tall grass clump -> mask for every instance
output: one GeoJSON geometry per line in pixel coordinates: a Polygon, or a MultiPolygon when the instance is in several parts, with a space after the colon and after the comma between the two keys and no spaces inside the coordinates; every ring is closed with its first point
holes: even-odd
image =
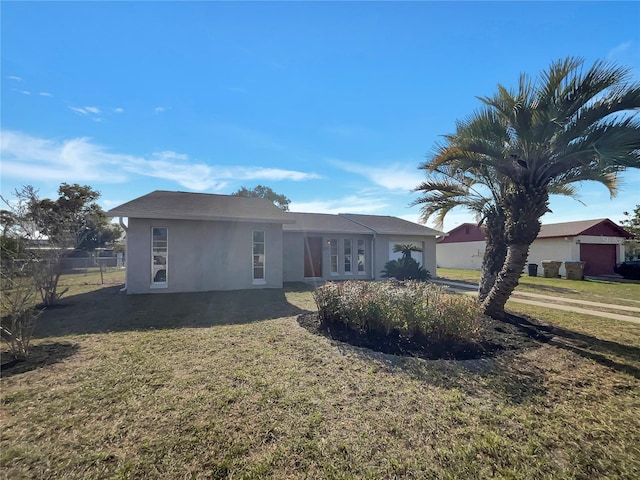
{"type": "Polygon", "coordinates": [[[340,324],[359,333],[370,333],[386,335],[392,334],[419,341],[465,343],[475,341],[479,335],[479,309],[474,299],[466,296],[447,293],[444,287],[422,282],[374,282],[349,281],[338,283],[330,282],[316,289],[314,295],[321,322],[328,327],[340,324]]]}

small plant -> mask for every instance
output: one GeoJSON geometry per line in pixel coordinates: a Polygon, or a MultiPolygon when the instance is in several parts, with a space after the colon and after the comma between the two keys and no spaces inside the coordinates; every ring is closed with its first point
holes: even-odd
{"type": "Polygon", "coordinates": [[[341,283],[328,283],[316,289],[314,295],[321,322],[328,326],[340,323],[359,333],[396,334],[406,338],[423,338],[433,342],[470,342],[475,340],[479,335],[478,310],[477,303],[471,297],[448,294],[443,287],[428,283],[411,281],[397,284],[386,282],[369,282],[349,281],[341,283]]]}
{"type": "Polygon", "coordinates": [[[31,277],[17,276],[10,276],[3,272],[3,289],[1,296],[2,320],[0,326],[1,339],[6,342],[14,359],[21,360],[27,358],[30,342],[35,326],[35,322],[41,312],[34,307],[34,301],[36,288],[31,277]]]}

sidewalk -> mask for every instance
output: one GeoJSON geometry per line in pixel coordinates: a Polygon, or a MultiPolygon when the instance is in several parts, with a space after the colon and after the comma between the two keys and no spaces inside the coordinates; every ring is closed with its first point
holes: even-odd
{"type": "MultiPolygon", "coordinates": [[[[640,308],[613,304],[609,304],[562,297],[525,292],[514,292],[509,301],[525,304],[590,315],[593,316],[630,322],[640,324],[640,317],[636,317],[617,313],[607,312],[584,308],[573,305],[574,304],[585,306],[589,306],[625,312],[640,312],[640,308]]],[[[456,291],[472,295],[477,295],[478,285],[468,283],[444,280],[436,278],[430,280],[435,283],[447,286],[456,291]]]]}

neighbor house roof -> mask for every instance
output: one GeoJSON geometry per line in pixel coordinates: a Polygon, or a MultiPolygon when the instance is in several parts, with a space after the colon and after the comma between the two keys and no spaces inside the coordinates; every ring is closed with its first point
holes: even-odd
{"type": "Polygon", "coordinates": [[[272,223],[293,223],[293,220],[271,202],[260,198],[250,198],[228,195],[223,195],[155,190],[148,194],[109,210],[106,214],[111,217],[122,217],[160,219],[215,220],[272,223]]]}
{"type": "MultiPolygon", "coordinates": [[[[581,235],[590,236],[604,236],[632,238],[632,235],[609,219],[604,218],[542,225],[539,233],[537,239],[565,237],[573,237],[581,235]]],[[[448,231],[448,236],[440,240],[439,243],[456,243],[474,241],[484,239],[484,228],[474,224],[465,223],[448,231]]]]}
{"type": "Polygon", "coordinates": [[[597,219],[550,224],[542,225],[538,238],[570,237],[579,235],[612,236],[618,236],[628,238],[633,236],[610,220],[606,218],[602,219],[597,219]]]}
{"type": "Polygon", "coordinates": [[[378,234],[418,235],[421,236],[432,236],[445,235],[443,232],[393,216],[368,215],[354,214],[340,214],[338,215],[368,228],[378,234]]]}
{"type": "Polygon", "coordinates": [[[286,215],[295,220],[295,224],[289,224],[283,225],[284,232],[311,232],[361,234],[373,234],[372,230],[339,215],[329,214],[290,212],[286,215]]]}

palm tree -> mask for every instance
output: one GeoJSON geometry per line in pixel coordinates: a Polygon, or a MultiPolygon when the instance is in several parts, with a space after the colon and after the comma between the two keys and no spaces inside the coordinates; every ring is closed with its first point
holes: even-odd
{"type": "Polygon", "coordinates": [[[517,285],[528,255],[529,247],[539,233],[540,219],[548,210],[549,195],[558,189],[574,194],[574,184],[584,181],[596,181],[606,185],[612,196],[616,194],[617,174],[628,168],[640,168],[640,125],[635,115],[640,105],[640,84],[630,82],[630,70],[599,61],[583,73],[581,59],[568,58],[553,63],[536,81],[523,73],[516,90],[509,90],[500,84],[495,96],[480,98],[485,106],[468,120],[459,124],[456,135],[451,136],[429,163],[428,170],[433,171],[447,167],[456,171],[465,171],[472,176],[488,174],[498,182],[500,188],[492,191],[491,205],[504,217],[504,237],[507,247],[505,259],[493,285],[482,304],[485,313],[495,317],[504,317],[504,305],[517,285]]]}
{"type": "Polygon", "coordinates": [[[421,247],[408,243],[406,244],[394,244],[393,249],[392,247],[393,252],[398,253],[402,252],[402,258],[411,258],[413,252],[421,252],[423,251],[421,247]]]}

